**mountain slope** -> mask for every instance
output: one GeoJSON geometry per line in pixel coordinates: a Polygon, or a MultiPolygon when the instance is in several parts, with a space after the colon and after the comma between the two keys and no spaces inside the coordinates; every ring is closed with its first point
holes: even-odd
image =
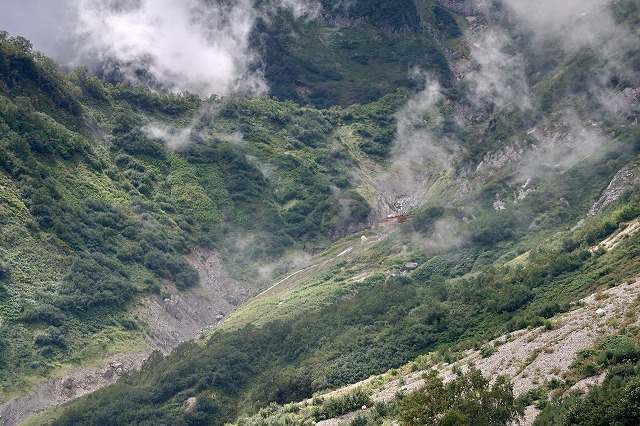
{"type": "MultiPolygon", "coordinates": [[[[584,295],[638,276],[638,236],[631,232],[609,251],[591,247],[634,222],[639,212],[637,169],[639,151],[637,46],[637,33],[638,5],[631,1],[616,2],[608,9],[589,11],[612,19],[612,30],[585,41],[570,39],[563,29],[539,34],[538,21],[507,4],[466,19],[430,2],[383,3],[395,13],[385,14],[364,1],[328,17],[307,21],[274,17],[274,27],[259,29],[275,98],[212,98],[156,93],[124,83],[108,84],[80,69],[65,75],[49,60],[31,52],[25,40],[2,38],[2,52],[2,221],[2,375],[5,400],[37,377],[64,372],[63,363],[89,363],[109,353],[157,344],[160,327],[150,325],[153,315],[136,305],[154,299],[160,316],[181,316],[175,308],[205,287],[207,253],[216,253],[238,284],[221,296],[230,310],[257,287],[256,296],[200,341],[181,344],[168,356],[152,355],[141,371],[54,414],[56,424],[224,424],[275,402],[282,404],[361,380],[438,349],[449,356],[511,330],[540,325],[584,295]],[[334,57],[336,69],[353,60],[344,82],[310,66],[334,57]],[[426,69],[412,85],[398,82],[408,75],[398,69],[414,63],[426,69]],[[373,50],[363,42],[373,35],[390,39],[389,49],[373,50]],[[372,74],[363,76],[363,53],[368,53],[372,74]],[[373,94],[364,89],[374,79],[382,82],[373,94]],[[406,59],[395,57],[398,46],[406,46],[406,59]],[[295,72],[277,73],[286,60],[295,72]],[[295,75],[295,81],[276,80],[282,75],[295,75]],[[317,34],[330,31],[319,46],[317,34]],[[384,75],[399,76],[387,86],[384,75]],[[463,37],[458,24],[471,26],[463,37]]],[[[204,325],[216,323],[228,313],[211,312],[204,325]]],[[[578,29],[592,18],[570,15],[578,29]]]]}

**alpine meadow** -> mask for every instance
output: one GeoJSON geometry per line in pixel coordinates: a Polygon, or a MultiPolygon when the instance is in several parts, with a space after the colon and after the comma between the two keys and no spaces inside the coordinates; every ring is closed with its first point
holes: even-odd
{"type": "Polygon", "coordinates": [[[184,0],[4,0],[0,6],[0,425],[426,426],[433,425],[638,426],[640,415],[640,0],[184,0]]]}

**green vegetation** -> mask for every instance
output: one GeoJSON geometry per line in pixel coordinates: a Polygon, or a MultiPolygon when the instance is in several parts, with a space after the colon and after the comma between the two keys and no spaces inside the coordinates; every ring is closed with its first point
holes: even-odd
{"type": "MultiPolygon", "coordinates": [[[[591,217],[586,214],[621,168],[638,162],[640,133],[632,124],[633,107],[625,117],[605,113],[595,125],[591,115],[603,105],[589,90],[589,77],[610,66],[584,50],[569,55],[554,47],[540,53],[524,35],[516,40],[528,58],[527,76],[536,112],[520,111],[509,105],[478,112],[490,116],[487,122],[464,122],[464,112],[472,108],[464,82],[454,83],[442,45],[455,45],[461,19],[434,2],[357,0],[333,10],[333,18],[347,22],[337,31],[321,20],[296,20],[287,15],[273,16],[272,24],[258,23],[254,36],[264,49],[265,75],[272,87],[272,97],[203,99],[191,94],[161,94],[125,83],[107,84],[81,68],[65,74],[50,60],[32,51],[28,41],[0,33],[0,398],[8,399],[41,378],[60,374],[71,365],[92,363],[115,351],[144,348],[145,319],[130,312],[145,294],[163,295],[169,285],[184,293],[199,285],[199,275],[184,257],[196,244],[217,250],[229,273],[257,283],[264,265],[292,278],[259,295],[198,343],[185,342],[166,358],[155,352],[139,372],[128,374],[114,385],[74,401],[52,414],[54,424],[253,425],[308,424],[372,404],[367,388],[300,406],[292,403],[396,367],[436,350],[447,363],[469,348],[480,348],[484,357],[495,351],[484,342],[513,329],[546,325],[553,315],[569,310],[579,297],[640,275],[640,236],[631,233],[610,250],[594,246],[625,228],[640,216],[640,190],[624,187],[619,199],[591,217]],[[399,112],[416,89],[406,75],[413,65],[430,70],[445,89],[432,114],[423,113],[411,126],[433,132],[433,138],[451,143],[452,156],[440,174],[423,171],[413,178],[424,182],[426,198],[409,223],[371,229],[371,222],[386,212],[374,210],[393,164],[399,112]],[[609,141],[594,151],[572,153],[575,160],[547,166],[524,155],[487,171],[489,154],[499,157],[501,149],[534,153],[540,142],[529,130],[574,137],[567,114],[609,141]],[[304,251],[318,261],[294,272],[285,270],[277,263],[304,251]]],[[[490,385],[474,370],[446,384],[429,374],[426,388],[354,418],[354,426],[399,419],[405,424],[506,424],[522,412],[504,377],[490,385]]],[[[610,377],[598,391],[556,400],[536,398],[555,417],[581,422],[584,411],[608,423],[631,411],[637,397],[638,330],[625,330],[578,357],[573,370],[574,378],[610,369],[610,377]],[[622,390],[628,397],[612,400],[622,390]]],[[[616,2],[617,20],[632,23],[638,12],[627,2],[616,2]]],[[[617,94],[639,82],[626,78],[611,85],[617,94]]],[[[401,187],[393,196],[421,198],[401,187]]],[[[554,382],[544,385],[556,390],[568,385],[554,382]]]]}
{"type": "Polygon", "coordinates": [[[328,23],[321,20],[300,21],[285,14],[273,17],[269,24],[263,21],[259,22],[254,31],[253,39],[264,51],[265,74],[273,95],[280,100],[292,100],[304,104],[308,103],[318,108],[371,102],[400,88],[408,88],[414,85],[407,71],[415,67],[430,71],[445,85],[451,85],[451,72],[442,48],[432,36],[423,29],[423,20],[434,24],[436,31],[448,38],[460,37],[461,32],[450,12],[438,6],[433,6],[435,17],[430,14],[421,16],[413,0],[387,0],[383,1],[359,0],[346,3],[322,2],[326,10],[331,10],[331,16],[328,23]],[[347,23],[338,30],[331,24],[332,20],[347,23]]]}
{"type": "Polygon", "coordinates": [[[640,397],[638,393],[640,382],[640,346],[636,340],[626,335],[612,335],[606,337],[594,351],[589,349],[579,352],[579,357],[574,369],[588,376],[594,375],[600,370],[604,368],[608,369],[607,377],[602,385],[593,388],[584,395],[577,391],[570,391],[552,399],[544,404],[544,409],[534,424],[539,425],[572,425],[576,424],[593,426],[600,425],[634,425],[640,417],[640,397]]]}
{"type": "MultiPolygon", "coordinates": [[[[30,43],[21,38],[9,38],[4,32],[0,40],[2,94],[0,98],[0,178],[2,182],[2,287],[0,305],[4,352],[0,381],[6,394],[27,387],[32,376],[46,376],[56,372],[56,362],[88,362],[101,355],[92,346],[91,335],[118,328],[126,341],[142,339],[141,324],[129,317],[128,309],[141,293],[158,291],[169,282],[181,291],[197,285],[200,277],[183,257],[194,243],[218,247],[233,271],[250,279],[258,261],[273,261],[294,247],[322,247],[352,226],[362,226],[369,214],[369,205],[344,176],[351,160],[348,150],[336,150],[332,136],[341,121],[340,111],[324,112],[270,99],[211,99],[206,107],[221,110],[215,122],[206,113],[191,133],[192,144],[174,153],[144,131],[145,126],[158,125],[181,128],[203,107],[203,101],[193,95],[165,95],[123,83],[107,85],[80,68],[65,76],[51,60],[31,51],[30,43]],[[268,180],[264,170],[273,171],[268,180]]],[[[121,344],[116,338],[101,349],[107,352],[121,344]]],[[[375,118],[364,119],[362,123],[377,129],[375,118]]],[[[379,126],[391,126],[387,119],[379,126]]]]}
{"type": "Polygon", "coordinates": [[[488,381],[478,370],[472,369],[467,373],[459,376],[445,384],[438,376],[436,372],[432,371],[425,376],[426,383],[424,387],[402,399],[399,408],[399,414],[402,424],[409,426],[418,425],[438,426],[451,425],[480,425],[487,426],[508,425],[522,416],[524,409],[516,402],[509,379],[504,376],[499,376],[490,386],[488,381]]]}
{"type": "MultiPolygon", "coordinates": [[[[509,330],[543,324],[545,318],[568,307],[571,300],[585,288],[581,277],[606,283],[615,282],[620,267],[629,268],[628,262],[617,260],[619,254],[628,259],[637,259],[637,237],[633,237],[620,250],[605,254],[588,255],[579,247],[561,257],[563,250],[554,241],[529,254],[528,266],[505,266],[500,271],[493,265],[478,267],[472,278],[466,276],[447,280],[434,278],[426,282],[420,280],[420,269],[402,277],[372,276],[359,283],[343,283],[331,298],[328,294],[317,306],[299,306],[282,319],[277,318],[296,307],[287,303],[271,311],[265,310],[260,326],[252,325],[214,332],[204,349],[194,345],[183,345],[181,350],[165,359],[151,363],[143,373],[96,393],[94,399],[87,399],[71,404],[60,421],[63,425],[100,421],[94,413],[101,412],[105,419],[116,415],[126,423],[156,412],[154,421],[181,424],[187,418],[180,407],[186,397],[209,398],[213,382],[218,405],[205,416],[214,423],[233,420],[240,413],[250,413],[272,401],[282,404],[312,396],[312,392],[334,388],[363,379],[377,372],[387,370],[435,348],[461,342],[453,351],[474,345],[509,330]],[[228,400],[242,401],[236,411],[222,411],[228,400]],[[148,396],[140,393],[140,389],[150,389],[148,396]],[[602,265],[612,265],[603,274],[602,265]],[[163,397],[155,397],[156,392],[162,392],[163,397]],[[122,401],[134,401],[131,406],[122,401]]],[[[350,266],[346,263],[316,281],[317,290],[342,282],[341,272],[350,266]]],[[[589,233],[579,229],[573,235],[587,237],[589,233]]],[[[638,274],[637,263],[632,271],[626,269],[625,273],[638,274]]],[[[613,209],[612,218],[622,211],[613,209]]],[[[306,292],[314,292],[312,283],[306,292]]]]}

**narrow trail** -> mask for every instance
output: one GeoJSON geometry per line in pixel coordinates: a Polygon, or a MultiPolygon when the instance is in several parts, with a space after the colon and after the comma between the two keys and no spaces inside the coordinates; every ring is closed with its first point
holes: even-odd
{"type": "Polygon", "coordinates": [[[273,295],[281,293],[291,289],[300,282],[293,281],[292,278],[306,274],[310,272],[316,272],[328,266],[332,266],[337,263],[348,254],[357,254],[362,250],[385,239],[387,235],[387,231],[366,239],[359,244],[355,244],[348,247],[337,254],[326,259],[311,259],[310,262],[315,262],[303,267],[296,271],[291,273],[252,298],[256,300],[268,294],[273,295]]]}
{"type": "Polygon", "coordinates": [[[320,268],[326,265],[330,262],[352,251],[354,247],[349,247],[334,257],[327,260],[319,264],[310,265],[292,273],[285,277],[257,295],[255,297],[257,298],[267,293],[277,287],[281,284],[293,277],[304,272],[307,272],[313,269],[320,268]]]}

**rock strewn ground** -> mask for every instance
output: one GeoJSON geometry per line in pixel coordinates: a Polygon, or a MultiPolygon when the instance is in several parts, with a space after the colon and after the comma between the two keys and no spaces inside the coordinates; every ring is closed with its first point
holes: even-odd
{"type": "Polygon", "coordinates": [[[113,383],[123,374],[130,371],[138,370],[149,355],[151,350],[145,352],[105,357],[103,365],[89,368],[78,367],[68,374],[61,377],[43,381],[38,386],[28,397],[16,398],[1,406],[0,407],[0,426],[11,426],[16,425],[45,410],[59,405],[113,383]]]}
{"type": "MultiPolygon", "coordinates": [[[[487,343],[497,351],[484,359],[478,350],[469,351],[464,358],[451,365],[443,364],[436,366],[444,380],[453,377],[453,368],[457,367],[464,371],[472,365],[481,370],[486,377],[494,377],[505,374],[512,378],[515,394],[519,395],[542,384],[546,380],[554,378],[562,379],[562,374],[567,371],[577,352],[582,349],[593,347],[599,339],[606,335],[616,333],[623,324],[640,323],[637,304],[640,297],[640,278],[629,284],[623,284],[603,292],[594,294],[581,300],[581,307],[553,318],[551,330],[542,327],[530,330],[520,330],[487,343]]],[[[398,392],[410,392],[418,389],[424,384],[422,377],[425,370],[412,372],[388,382],[380,389],[374,392],[372,399],[376,402],[386,402],[392,400],[398,392]]],[[[318,426],[333,426],[350,422],[361,412],[357,411],[317,423],[318,426]]],[[[605,376],[601,374],[581,381],[573,387],[585,390],[602,382],[605,376]]],[[[359,386],[370,384],[375,379],[371,378],[357,384],[323,395],[326,398],[339,395],[359,386]]],[[[525,426],[531,425],[539,412],[533,407],[527,407],[524,420],[519,424],[525,426]]]]}
{"type": "Polygon", "coordinates": [[[143,298],[139,313],[147,322],[147,331],[155,347],[164,353],[168,353],[181,342],[198,337],[204,330],[217,324],[247,299],[255,289],[254,285],[231,278],[225,271],[215,251],[204,247],[195,247],[186,257],[190,264],[198,271],[200,278],[200,286],[184,291],[179,291],[170,285],[165,286],[163,295],[148,295],[143,298]]]}

